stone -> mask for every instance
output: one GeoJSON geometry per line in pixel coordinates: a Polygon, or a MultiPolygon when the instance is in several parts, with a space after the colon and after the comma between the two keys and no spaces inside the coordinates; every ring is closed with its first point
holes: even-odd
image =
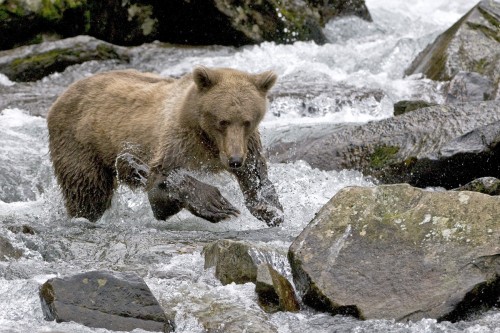
{"type": "Polygon", "coordinates": [[[202,45],[232,45],[237,46],[272,41],[279,43],[291,43],[295,41],[313,40],[317,43],[326,43],[326,38],[321,29],[331,18],[348,15],[355,15],[367,20],[372,20],[364,0],[339,0],[319,1],[315,0],[297,1],[293,0],[231,1],[224,0],[206,1],[195,1],[175,0],[159,2],[146,0],[126,1],[68,0],[53,1],[35,0],[5,0],[0,3],[0,35],[8,37],[0,43],[0,49],[7,49],[22,44],[40,42],[48,32],[55,32],[64,38],[79,35],[90,35],[118,45],[137,45],[157,40],[177,44],[202,45]]]}
{"type": "Polygon", "coordinates": [[[464,185],[452,190],[459,191],[470,191],[482,193],[490,195],[500,195],[500,179],[493,177],[483,177],[474,180],[464,185]]]}
{"type": "Polygon", "coordinates": [[[255,290],[258,296],[259,305],[268,313],[272,313],[280,311],[298,312],[300,310],[300,306],[295,294],[293,287],[289,281],[268,264],[260,264],[257,268],[257,276],[255,284],[256,284],[255,290]]]}
{"type": "Polygon", "coordinates": [[[446,103],[460,103],[477,101],[494,100],[495,98],[495,85],[491,79],[478,73],[465,72],[461,71],[456,74],[450,82],[447,91],[446,103]]]}
{"type": "Polygon", "coordinates": [[[263,246],[252,244],[242,241],[234,241],[225,239],[213,242],[207,245],[203,248],[203,252],[205,260],[204,268],[207,269],[211,267],[215,267],[215,276],[220,280],[223,285],[232,284],[230,283],[243,284],[249,282],[255,282],[257,277],[257,268],[259,264],[266,263],[272,263],[274,254],[271,250],[263,246]]]}
{"type": "Polygon", "coordinates": [[[23,251],[13,246],[9,239],[0,235],[0,261],[8,261],[11,259],[18,259],[22,257],[23,253],[23,251]]]}
{"type": "Polygon", "coordinates": [[[500,230],[498,226],[500,197],[471,192],[441,191],[425,191],[405,184],[371,187],[348,187],[338,192],[321,210],[290,246],[289,257],[295,285],[304,303],[318,310],[336,314],[348,314],[363,319],[394,319],[398,321],[415,321],[425,318],[453,321],[464,320],[475,313],[498,305],[500,293],[500,230]]]}
{"type": "Polygon", "coordinates": [[[500,105],[493,101],[486,101],[432,106],[394,117],[359,125],[329,125],[315,126],[312,132],[309,125],[285,125],[268,134],[266,140],[270,162],[285,162],[304,160],[313,167],[323,170],[332,170],[355,169],[374,177],[384,183],[408,183],[420,187],[435,186],[450,189],[458,187],[478,178],[487,176],[500,178],[499,164],[494,162],[499,158],[495,126],[496,122],[500,121],[500,105]],[[465,143],[473,137],[475,142],[465,143]],[[467,134],[476,129],[477,134],[467,134]],[[483,136],[487,140],[483,143],[483,136]]]}
{"type": "Polygon", "coordinates": [[[451,79],[460,71],[475,72],[485,76],[498,84],[500,77],[500,59],[498,51],[500,47],[500,3],[495,1],[482,0],[450,28],[439,36],[419,54],[406,71],[406,74],[422,73],[432,80],[447,81],[451,79]]]}
{"type": "Polygon", "coordinates": [[[62,71],[69,66],[93,60],[110,60],[112,59],[124,62],[128,61],[127,49],[113,45],[88,36],[79,36],[77,37],[39,44],[24,46],[12,50],[0,51],[0,72],[7,76],[11,81],[37,81],[50,74],[62,71]]]}
{"type": "Polygon", "coordinates": [[[103,271],[93,271],[67,277],[50,279],[41,286],[39,291],[43,312],[46,320],[55,320],[59,322],[73,321],[89,327],[102,328],[119,331],[131,331],[137,328],[148,331],[170,332],[174,330],[173,321],[167,318],[164,311],[142,278],[135,273],[123,273],[103,271]]]}

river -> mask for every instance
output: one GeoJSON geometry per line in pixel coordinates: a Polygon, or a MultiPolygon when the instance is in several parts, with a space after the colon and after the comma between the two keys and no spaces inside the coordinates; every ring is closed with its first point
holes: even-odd
{"type": "MultiPolygon", "coordinates": [[[[120,186],[111,208],[95,225],[83,219],[69,219],[65,213],[60,192],[54,179],[48,154],[46,119],[32,115],[20,106],[0,111],[0,161],[3,165],[0,182],[19,185],[0,188],[7,199],[0,202],[0,234],[23,252],[19,259],[0,260],[0,332],[96,332],[103,333],[112,331],[87,327],[74,323],[57,323],[44,321],[38,294],[38,287],[49,278],[99,269],[137,272],[143,277],[165,310],[175,314],[176,332],[205,332],[207,328],[222,332],[269,332],[291,333],[314,332],[370,332],[417,333],[439,332],[500,333],[500,310],[494,309],[465,322],[451,323],[425,319],[417,322],[399,323],[389,320],[360,321],[349,317],[332,316],[305,309],[297,313],[265,314],[258,306],[253,284],[222,286],[212,271],[203,269],[202,246],[214,240],[226,238],[264,244],[274,250],[273,265],[290,278],[290,269],[285,257],[288,247],[322,205],[343,187],[352,185],[373,186],[375,181],[354,170],[320,171],[301,161],[289,164],[270,164],[270,178],[275,184],[285,211],[285,224],[276,228],[268,228],[245,209],[242,196],[234,179],[227,175],[199,175],[199,179],[218,186],[226,197],[243,212],[239,217],[215,225],[183,211],[165,222],[155,221],[144,194],[120,186]],[[34,233],[20,232],[22,226],[29,226],[34,233]]],[[[414,1],[388,0],[366,0],[374,22],[366,22],[356,18],[344,18],[330,22],[324,30],[330,42],[322,46],[306,42],[283,45],[268,43],[236,49],[228,47],[166,48],[157,43],[133,48],[130,65],[118,64],[112,61],[92,62],[70,67],[62,73],[55,73],[34,84],[13,83],[0,73],[0,85],[18,87],[20,91],[31,93],[42,101],[47,91],[61,92],[70,82],[103,70],[129,67],[156,72],[162,75],[179,75],[191,70],[196,65],[232,67],[253,72],[273,69],[281,78],[261,128],[264,143],[285,127],[320,128],[322,124],[362,123],[392,117],[392,104],[403,99],[422,99],[438,103],[444,101],[441,85],[416,75],[404,78],[404,70],[423,48],[477,3],[473,0],[418,0],[414,1]],[[314,87],[322,84],[334,87],[335,93],[314,92],[314,87]],[[298,94],[279,94],[294,86],[298,94]],[[363,92],[363,98],[353,99],[355,92],[363,92]]]]}

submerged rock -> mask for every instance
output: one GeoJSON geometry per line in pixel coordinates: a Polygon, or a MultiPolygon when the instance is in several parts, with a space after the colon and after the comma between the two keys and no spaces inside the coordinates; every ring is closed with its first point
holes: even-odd
{"type": "Polygon", "coordinates": [[[268,264],[260,264],[257,268],[256,286],[255,290],[258,296],[259,304],[266,312],[272,313],[280,311],[285,311],[296,312],[300,310],[300,306],[295,294],[295,292],[289,281],[268,264]]]}
{"type": "Polygon", "coordinates": [[[500,195],[500,179],[492,177],[481,177],[483,178],[476,179],[460,187],[452,190],[459,191],[470,191],[482,193],[490,195],[500,195]]]}
{"type": "Polygon", "coordinates": [[[0,51],[0,73],[5,74],[11,81],[36,81],[52,73],[63,71],[67,66],[78,64],[92,60],[105,60],[114,59],[120,61],[128,61],[128,57],[126,48],[116,46],[88,36],[79,36],[77,37],[34,45],[20,47],[12,50],[0,51]]]}
{"type": "Polygon", "coordinates": [[[466,14],[456,23],[441,35],[431,44],[426,47],[417,57],[406,71],[407,76],[414,73],[422,73],[432,80],[447,81],[454,77],[459,71],[476,72],[489,78],[498,85],[500,78],[500,59],[498,51],[500,47],[500,3],[489,0],[483,0],[466,14]]]}
{"type": "Polygon", "coordinates": [[[134,273],[123,273],[100,271],[94,271],[63,278],[53,278],[44,283],[40,288],[40,296],[45,319],[60,322],[74,321],[89,327],[97,327],[120,331],[130,331],[138,328],[149,331],[169,332],[173,331],[172,321],[168,318],[156,299],[142,278],[134,273]]]}
{"type": "Polygon", "coordinates": [[[498,227],[500,198],[472,192],[436,192],[426,191],[406,185],[386,185],[373,188],[350,187],[342,190],[326,204],[292,244],[288,253],[296,286],[304,303],[316,309],[336,314],[349,314],[364,319],[395,319],[399,321],[418,320],[425,318],[454,321],[467,319],[472,313],[487,309],[498,304],[500,293],[500,231],[498,227]]]}
{"type": "Polygon", "coordinates": [[[420,187],[439,186],[451,189],[485,176],[500,177],[499,164],[495,162],[499,157],[494,123],[500,121],[500,105],[496,102],[463,103],[451,105],[439,105],[417,110],[400,116],[360,125],[335,125],[323,128],[317,128],[313,134],[309,131],[305,134],[298,128],[280,128],[267,139],[269,159],[274,162],[282,162],[304,160],[313,167],[325,170],[357,169],[367,175],[371,175],[385,183],[397,183],[406,182],[420,187]],[[458,137],[486,125],[490,127],[478,131],[488,131],[488,142],[482,143],[481,134],[475,136],[468,134],[469,138],[475,137],[477,142],[464,146],[465,140],[458,137]],[[465,148],[461,151],[457,148],[461,146],[465,148]]]}
{"type": "Polygon", "coordinates": [[[6,261],[10,259],[18,259],[23,255],[23,251],[14,247],[10,241],[10,240],[0,235],[0,261],[6,261]]]}

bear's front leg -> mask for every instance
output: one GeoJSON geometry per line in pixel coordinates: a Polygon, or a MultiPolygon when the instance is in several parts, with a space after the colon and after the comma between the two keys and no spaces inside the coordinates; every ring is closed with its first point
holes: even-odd
{"type": "Polygon", "coordinates": [[[185,208],[195,215],[215,223],[232,216],[236,216],[240,213],[229,201],[224,198],[216,187],[203,183],[183,172],[172,172],[168,175],[150,175],[153,179],[148,191],[148,196],[155,218],[160,220],[164,220],[185,208]]]}
{"type": "Polygon", "coordinates": [[[283,208],[279,201],[278,196],[273,185],[268,178],[266,161],[260,150],[261,145],[258,139],[253,138],[249,141],[247,159],[243,167],[232,171],[236,176],[245,199],[246,205],[250,212],[259,219],[265,222],[270,226],[277,226],[283,223],[284,219],[283,208]]]}

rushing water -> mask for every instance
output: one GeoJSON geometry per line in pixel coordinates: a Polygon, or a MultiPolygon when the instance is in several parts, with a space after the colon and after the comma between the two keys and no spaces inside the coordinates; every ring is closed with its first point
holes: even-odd
{"type": "MultiPolygon", "coordinates": [[[[167,312],[174,313],[178,332],[204,332],[205,328],[236,332],[435,332],[500,332],[500,311],[492,310],[467,322],[452,323],[423,320],[412,323],[398,323],[388,320],[359,321],[348,317],[325,315],[306,308],[297,314],[289,313],[266,314],[258,307],[253,284],[223,286],[214,278],[212,270],[204,270],[201,248],[211,241],[224,238],[246,240],[267,245],[274,250],[273,265],[290,278],[290,271],[286,259],[287,248],[318,210],[341,188],[351,185],[374,186],[371,181],[358,172],[349,170],[325,172],[313,169],[303,162],[270,165],[270,178],[275,184],[285,210],[286,222],[282,227],[268,228],[244,209],[243,199],[234,180],[227,175],[199,175],[200,179],[215,185],[242,211],[241,216],[214,225],[183,211],[166,222],[159,222],[154,219],[144,194],[120,187],[111,208],[96,225],[81,219],[70,219],[66,216],[59,191],[53,177],[48,154],[45,118],[32,116],[19,105],[9,109],[0,110],[0,195],[6,199],[0,202],[0,234],[24,253],[18,260],[0,260],[0,332],[110,332],[104,329],[93,329],[74,323],[57,323],[44,321],[38,295],[38,286],[49,278],[98,269],[139,272],[167,312]],[[23,224],[34,228],[35,234],[19,232],[23,224]]],[[[181,75],[197,65],[233,67],[254,72],[273,68],[281,79],[262,127],[264,139],[286,125],[306,125],[312,129],[326,123],[364,122],[392,116],[392,104],[400,99],[419,98],[430,101],[443,102],[441,85],[416,75],[405,79],[402,72],[421,49],[456,21],[475,4],[475,0],[425,0],[409,2],[398,0],[366,0],[375,22],[369,23],[352,17],[331,22],[324,29],[331,43],[320,46],[310,43],[299,42],[292,45],[277,45],[270,43],[238,49],[222,47],[198,48],[163,48],[155,43],[133,49],[131,67],[158,72],[163,75],[181,75]],[[332,87],[329,94],[314,89],[323,84],[332,87]],[[363,92],[363,98],[352,98],[363,92]]],[[[0,84],[39,96],[42,106],[46,92],[61,92],[70,82],[96,72],[126,66],[110,62],[77,65],[30,85],[14,84],[0,74],[0,84]]],[[[45,110],[36,110],[35,114],[44,114],[45,110]]]]}

